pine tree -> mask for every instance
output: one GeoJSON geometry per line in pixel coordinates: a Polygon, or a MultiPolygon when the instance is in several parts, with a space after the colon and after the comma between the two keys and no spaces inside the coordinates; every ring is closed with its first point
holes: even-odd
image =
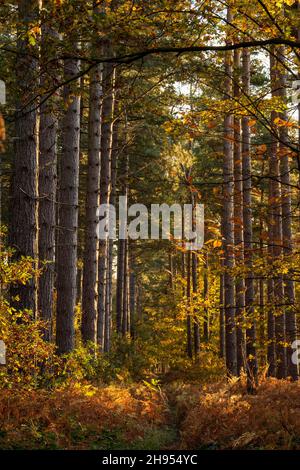
{"type": "MultiPolygon", "coordinates": [[[[15,121],[15,142],[13,168],[13,175],[11,187],[12,199],[11,207],[10,244],[16,249],[15,257],[27,256],[36,259],[37,253],[37,194],[38,176],[37,172],[38,164],[38,117],[37,102],[34,98],[37,92],[38,63],[36,42],[30,38],[32,27],[38,24],[40,5],[40,0],[21,0],[18,4],[18,16],[19,24],[17,50],[16,71],[17,97],[15,121]]],[[[13,302],[18,309],[30,309],[36,316],[36,279],[34,275],[27,284],[15,286],[11,291],[13,299],[19,298],[17,302],[13,302]]]]}
{"type": "MultiPolygon", "coordinates": [[[[45,92],[44,101],[40,107],[39,148],[39,183],[38,187],[39,195],[39,233],[38,242],[39,262],[42,273],[39,278],[38,291],[38,310],[41,317],[46,323],[44,334],[44,338],[49,342],[52,337],[52,327],[53,299],[55,268],[55,244],[56,222],[57,156],[58,106],[58,98],[54,95],[48,98],[46,92],[49,89],[53,89],[57,83],[58,77],[53,80],[52,73],[48,70],[47,63],[50,51],[54,51],[55,44],[59,42],[59,36],[52,26],[45,21],[42,25],[41,50],[41,62],[42,66],[41,79],[41,85],[45,92]]],[[[51,7],[51,2],[46,2],[45,7],[51,7]]],[[[59,66],[57,61],[56,68],[58,74],[59,66]]]]}
{"type": "MultiPolygon", "coordinates": [[[[97,65],[90,73],[89,108],[88,141],[88,158],[87,181],[86,210],[85,245],[84,253],[83,276],[82,311],[82,338],[84,342],[91,341],[96,343],[97,325],[98,275],[98,246],[99,244],[97,231],[98,221],[100,174],[100,149],[101,127],[101,104],[102,100],[101,71],[101,65],[97,65]]],[[[96,53],[102,50],[97,39],[94,49],[96,53]]]]}
{"type": "MultiPolygon", "coordinates": [[[[226,364],[228,373],[232,375],[237,375],[237,346],[235,316],[235,297],[234,280],[230,271],[234,265],[234,255],[233,251],[234,237],[233,217],[234,213],[233,198],[233,148],[232,144],[233,138],[233,118],[228,110],[224,120],[224,149],[223,172],[223,203],[222,218],[224,261],[224,301],[225,323],[226,364]]],[[[225,55],[225,81],[224,85],[225,91],[225,98],[229,100],[232,95],[232,53],[228,51],[225,55]]],[[[231,11],[228,8],[227,17],[227,21],[230,23],[232,19],[231,11]]]]}
{"type": "Polygon", "coordinates": [[[74,347],[74,321],[76,297],[77,255],[78,215],[79,158],[80,134],[80,107],[79,82],[74,78],[79,74],[80,64],[78,60],[66,58],[64,66],[65,81],[73,79],[71,83],[64,86],[64,101],[66,109],[62,125],[62,154],[60,163],[58,235],[57,256],[57,304],[56,327],[56,343],[60,354],[69,353],[74,347]]]}
{"type": "MultiPolygon", "coordinates": [[[[253,238],[252,215],[252,182],[250,146],[250,134],[249,119],[247,116],[242,119],[242,163],[243,189],[243,201],[244,253],[245,265],[248,271],[248,274],[245,280],[245,300],[247,321],[252,325],[246,329],[246,347],[248,388],[250,392],[257,383],[257,364],[256,341],[256,326],[254,318],[254,281],[252,275],[253,238]]],[[[250,73],[251,75],[250,53],[248,49],[243,49],[243,91],[246,96],[250,96],[250,73]]]]}

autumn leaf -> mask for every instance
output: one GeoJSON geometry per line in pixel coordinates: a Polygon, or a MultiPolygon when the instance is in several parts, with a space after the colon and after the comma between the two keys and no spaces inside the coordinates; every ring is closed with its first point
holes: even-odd
{"type": "Polygon", "coordinates": [[[278,117],[274,120],[274,124],[278,126],[279,127],[295,127],[295,124],[293,122],[284,120],[278,117]]]}
{"type": "Polygon", "coordinates": [[[253,127],[256,123],[257,122],[256,119],[250,119],[248,123],[249,127],[253,127]]]}

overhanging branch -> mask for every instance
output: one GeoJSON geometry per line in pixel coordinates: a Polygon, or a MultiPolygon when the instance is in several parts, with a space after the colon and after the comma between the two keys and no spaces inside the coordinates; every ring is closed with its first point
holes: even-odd
{"type": "Polygon", "coordinates": [[[294,41],[294,40],[277,37],[263,40],[252,40],[236,43],[217,46],[211,45],[196,46],[176,47],[162,47],[147,49],[133,53],[114,57],[104,57],[100,58],[69,55],[63,55],[61,59],[77,59],[88,62],[92,64],[105,63],[127,64],[154,54],[174,53],[180,55],[185,53],[198,52],[218,52],[231,51],[245,48],[256,47],[261,47],[271,45],[282,45],[300,49],[300,41],[294,41]]]}

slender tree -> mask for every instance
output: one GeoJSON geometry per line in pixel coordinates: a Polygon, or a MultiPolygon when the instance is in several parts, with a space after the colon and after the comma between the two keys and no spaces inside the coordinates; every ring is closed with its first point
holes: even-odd
{"type": "MultiPolygon", "coordinates": [[[[235,297],[234,280],[230,271],[234,265],[234,254],[233,250],[234,236],[233,218],[234,214],[233,197],[233,148],[232,144],[233,138],[233,120],[230,111],[227,111],[224,121],[224,148],[223,171],[223,206],[222,215],[223,219],[222,224],[223,234],[224,268],[224,300],[225,322],[226,365],[229,375],[237,375],[237,347],[235,317],[235,297]]],[[[224,85],[225,91],[225,98],[229,101],[232,95],[232,53],[228,50],[225,54],[225,81],[224,85]]],[[[229,24],[232,20],[232,14],[228,8],[227,17],[229,24]]]]}
{"type": "MultiPolygon", "coordinates": [[[[250,134],[249,117],[245,116],[242,120],[242,162],[243,196],[243,202],[244,252],[245,266],[247,270],[247,275],[245,281],[245,301],[247,322],[248,326],[246,332],[246,364],[248,383],[248,390],[251,392],[257,383],[257,362],[256,339],[256,325],[254,317],[254,281],[252,273],[253,265],[253,237],[252,214],[252,177],[250,147],[250,134]]],[[[243,75],[242,79],[243,83],[243,91],[246,96],[250,96],[250,74],[251,76],[250,51],[244,48],[242,57],[243,63],[243,75]]]]}
{"type": "Polygon", "coordinates": [[[130,323],[130,316],[128,300],[129,288],[129,265],[128,261],[129,257],[128,248],[128,239],[126,239],[124,245],[124,250],[123,283],[123,292],[122,323],[122,334],[124,338],[127,335],[128,331],[128,326],[130,323]]]}
{"type": "MultiPolygon", "coordinates": [[[[97,232],[98,222],[99,195],[100,175],[100,147],[101,125],[101,105],[102,97],[101,74],[101,66],[99,65],[90,72],[90,91],[88,137],[88,158],[87,181],[86,212],[85,243],[84,253],[83,276],[82,311],[82,338],[84,342],[91,341],[96,343],[97,322],[98,276],[98,236],[97,232]]],[[[99,39],[96,39],[95,48],[97,52],[100,48],[99,39]]]]}
{"type": "Polygon", "coordinates": [[[191,303],[191,264],[192,254],[190,250],[188,250],[187,255],[187,266],[186,270],[187,270],[186,276],[187,282],[187,320],[186,318],[187,326],[187,354],[190,359],[194,358],[193,357],[193,351],[192,328],[192,319],[191,312],[192,308],[191,303]]]}
{"type": "Polygon", "coordinates": [[[124,275],[123,277],[124,269],[125,240],[119,239],[118,242],[117,266],[117,275],[116,298],[116,323],[117,333],[120,334],[122,333],[123,303],[124,283],[124,275]]]}
{"type": "MultiPolygon", "coordinates": [[[[269,162],[269,171],[272,182],[272,214],[273,218],[272,223],[272,240],[269,241],[272,246],[273,263],[277,263],[280,258],[282,253],[282,222],[281,199],[280,171],[279,162],[279,136],[277,135],[276,122],[278,115],[277,111],[272,111],[271,116],[271,122],[272,130],[269,162]]],[[[276,374],[277,378],[284,378],[286,375],[286,360],[285,337],[285,313],[282,307],[284,297],[282,276],[279,272],[274,278],[275,329],[276,346],[276,362],[277,370],[276,374]]],[[[274,49],[270,56],[270,68],[272,96],[279,97],[280,82],[278,72],[278,62],[275,53],[278,52],[274,49]]]]}
{"type": "MultiPolygon", "coordinates": [[[[39,251],[39,266],[42,272],[39,277],[38,290],[38,310],[41,317],[46,323],[44,334],[45,340],[50,341],[52,336],[53,293],[54,289],[55,263],[55,242],[56,220],[56,200],[57,178],[57,143],[58,117],[58,98],[54,94],[41,104],[40,111],[39,144],[39,209],[38,213],[39,223],[38,252],[39,251]]],[[[47,63],[50,52],[55,52],[55,47],[59,40],[59,36],[51,24],[49,26],[45,20],[42,25],[41,52],[41,86],[45,92],[55,86],[58,80],[57,76],[53,78],[53,72],[48,70],[47,63]]],[[[51,8],[51,1],[44,2],[44,7],[51,8]]],[[[57,74],[59,69],[59,65],[57,62],[56,68],[57,74]]],[[[53,62],[50,67],[55,67],[53,62]]]]}
{"type": "MultiPolygon", "coordinates": [[[[196,358],[199,355],[200,351],[200,329],[199,320],[197,316],[197,312],[196,310],[194,317],[193,324],[194,332],[193,330],[194,338],[194,348],[196,358]]],[[[192,255],[192,281],[193,293],[196,294],[198,290],[198,262],[197,253],[193,252],[192,255]]]]}
{"type": "MultiPolygon", "coordinates": [[[[106,291],[106,296],[105,319],[106,324],[105,328],[104,349],[107,353],[110,349],[111,338],[112,324],[112,311],[113,289],[113,267],[114,245],[114,240],[109,239],[108,244],[107,276],[106,291]]],[[[117,174],[117,164],[119,153],[119,135],[118,137],[119,124],[118,119],[115,119],[113,126],[113,140],[112,144],[111,165],[111,183],[110,204],[116,208],[116,196],[117,174]]]]}
{"type": "MultiPolygon", "coordinates": [[[[114,69],[113,65],[108,63],[103,66],[102,84],[103,90],[102,115],[101,136],[101,160],[100,183],[100,205],[109,205],[111,188],[111,163],[112,141],[113,114],[114,110],[114,95],[113,91],[114,83],[114,69]]],[[[105,323],[105,300],[107,276],[108,245],[108,238],[99,240],[98,287],[98,316],[97,341],[101,348],[104,349],[105,323]]],[[[103,46],[103,51],[104,55],[109,55],[111,50],[109,41],[104,41],[103,46]]]]}
{"type": "MultiPolygon", "coordinates": [[[[125,283],[124,279],[126,252],[126,240],[127,232],[121,234],[119,229],[118,251],[117,260],[117,275],[116,298],[116,314],[117,332],[121,335],[124,329],[123,326],[124,324],[123,319],[126,314],[124,311],[124,301],[125,283]]],[[[122,159],[119,158],[118,163],[118,174],[122,173],[122,177],[120,183],[121,195],[125,197],[125,201],[126,201],[124,210],[127,211],[128,201],[128,182],[129,160],[129,156],[126,148],[127,130],[127,121],[125,124],[125,141],[123,146],[122,159]]]]}
{"type": "Polygon", "coordinates": [[[209,310],[207,304],[207,303],[209,296],[208,272],[208,254],[204,252],[204,258],[203,279],[203,298],[205,303],[204,314],[203,336],[205,341],[208,342],[210,337],[210,325],[209,310]]]}
{"type": "MultiPolygon", "coordinates": [[[[241,118],[237,114],[234,118],[234,234],[235,254],[236,266],[240,268],[243,264],[243,250],[244,246],[243,225],[243,180],[242,157],[241,118]]],[[[245,343],[243,323],[244,318],[245,298],[245,284],[242,274],[236,277],[235,291],[236,289],[236,310],[235,312],[237,328],[237,371],[239,376],[244,366],[245,360],[245,343]]],[[[233,91],[235,99],[238,101],[241,96],[241,85],[240,81],[241,75],[241,53],[237,49],[234,53],[234,84],[233,91]]]]}
{"type": "Polygon", "coordinates": [[[58,236],[57,257],[57,307],[56,330],[56,343],[60,354],[71,352],[74,347],[74,321],[76,297],[77,254],[78,220],[78,197],[79,175],[79,152],[80,130],[80,106],[79,81],[75,79],[80,70],[80,64],[78,60],[66,58],[64,68],[65,80],[69,82],[64,88],[64,100],[66,109],[62,125],[62,154],[60,164],[58,236]]]}
{"type": "Polygon", "coordinates": [[[219,354],[220,358],[225,358],[225,325],[224,304],[224,274],[220,274],[220,297],[219,318],[219,345],[220,343],[219,354]]]}
{"type": "Polygon", "coordinates": [[[132,256],[131,255],[131,260],[130,264],[131,268],[129,276],[129,300],[130,322],[130,334],[132,339],[135,339],[136,334],[135,330],[136,326],[136,275],[135,275],[132,256]]]}
{"type": "MultiPolygon", "coordinates": [[[[266,339],[265,322],[266,324],[265,311],[265,281],[262,276],[258,281],[258,292],[259,314],[259,325],[260,323],[259,334],[260,345],[261,359],[262,365],[265,365],[266,361],[265,349],[266,339]]],[[[265,191],[264,186],[261,189],[260,201],[259,220],[259,252],[261,259],[264,259],[265,254],[264,245],[265,235],[264,237],[265,223],[264,211],[265,197],[265,191]]],[[[261,177],[264,178],[265,168],[265,161],[263,158],[261,166],[261,177]]]]}
{"type": "MultiPolygon", "coordinates": [[[[197,310],[194,315],[193,322],[194,349],[196,358],[200,353],[200,330],[199,319],[197,315],[197,310]]],[[[192,254],[192,289],[194,296],[198,291],[198,256],[197,252],[193,251],[192,254]]],[[[196,191],[191,193],[192,199],[191,201],[193,209],[193,232],[196,228],[195,223],[195,215],[197,195],[196,191]]],[[[205,325],[208,325],[208,316],[206,315],[205,325]]],[[[206,301],[206,296],[204,291],[204,298],[206,301]]],[[[205,280],[205,273],[204,275],[204,282],[205,280]]],[[[207,315],[207,310],[206,313],[207,315]]]]}
{"type": "MultiPolygon", "coordinates": [[[[290,151],[288,146],[289,140],[288,128],[285,126],[281,126],[279,136],[280,138],[279,153],[281,180],[282,216],[282,233],[283,253],[288,262],[293,254],[292,221],[291,190],[290,185],[290,151]]],[[[291,346],[293,342],[297,339],[297,330],[295,300],[295,292],[294,283],[292,279],[292,271],[284,277],[284,303],[286,304],[285,319],[286,341],[288,345],[287,352],[287,374],[295,380],[298,378],[298,366],[292,362],[293,350],[291,346]]],[[[279,67],[280,76],[279,78],[280,86],[278,91],[284,105],[287,106],[287,94],[286,71],[283,67],[279,67]]],[[[285,60],[284,49],[280,47],[278,57],[281,64],[285,64],[285,60]]],[[[279,113],[279,118],[288,123],[288,116],[286,111],[279,113]]]]}
{"type": "MultiPolygon", "coordinates": [[[[267,361],[269,366],[268,371],[268,375],[272,377],[276,377],[276,359],[275,338],[275,334],[274,299],[274,279],[269,275],[267,282],[267,337],[268,341],[267,352],[267,361]]],[[[273,229],[274,225],[273,208],[273,183],[272,179],[269,180],[268,197],[269,208],[268,221],[268,262],[272,265],[273,257],[273,229]]],[[[271,167],[269,158],[269,172],[270,174],[271,167]]]]}

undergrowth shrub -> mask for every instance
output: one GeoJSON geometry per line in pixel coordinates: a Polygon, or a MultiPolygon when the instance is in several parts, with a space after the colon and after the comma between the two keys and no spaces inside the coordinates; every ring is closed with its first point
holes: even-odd
{"type": "MultiPolygon", "coordinates": [[[[90,381],[100,383],[109,383],[115,380],[119,382],[132,382],[147,377],[147,372],[151,366],[151,357],[145,349],[140,339],[132,341],[128,338],[113,338],[111,351],[107,354],[98,353],[93,345],[89,344],[83,347],[78,336],[76,342],[77,348],[70,354],[60,357],[55,354],[56,348],[54,344],[43,341],[42,332],[46,325],[41,320],[34,318],[30,311],[18,311],[9,304],[9,293],[10,287],[19,284],[25,285],[33,276],[37,276],[41,273],[36,269],[36,263],[31,258],[23,257],[18,260],[14,259],[14,251],[0,245],[0,340],[3,340],[6,346],[6,366],[0,367],[0,387],[12,388],[17,387],[33,388],[40,387],[51,387],[78,381],[90,381]]],[[[77,330],[79,330],[77,323],[80,316],[80,308],[78,308],[76,319],[77,330]]]]}
{"type": "Polygon", "coordinates": [[[14,388],[22,386],[25,387],[35,387],[53,378],[53,374],[57,366],[57,360],[54,354],[55,349],[53,345],[43,341],[41,333],[45,325],[39,320],[34,319],[30,311],[18,311],[9,304],[9,288],[17,284],[25,284],[30,280],[32,276],[38,274],[33,260],[24,256],[18,260],[13,259],[14,254],[13,250],[0,248],[0,282],[1,286],[0,299],[0,340],[4,341],[6,348],[6,365],[0,366],[0,387],[14,388]]]}
{"type": "Polygon", "coordinates": [[[180,409],[180,448],[185,449],[279,449],[283,450],[292,449],[300,449],[300,382],[290,382],[286,380],[267,379],[258,387],[256,396],[247,394],[245,384],[241,381],[229,383],[218,383],[211,385],[182,385],[181,389],[172,390],[175,397],[177,413],[180,409]]]}
{"type": "Polygon", "coordinates": [[[0,386],[9,388],[22,387],[35,387],[44,385],[53,382],[55,374],[60,367],[60,361],[55,355],[55,349],[54,345],[44,342],[41,337],[41,333],[43,325],[40,321],[33,321],[31,314],[28,312],[16,313],[9,308],[6,303],[0,303],[0,314],[2,327],[0,334],[0,338],[4,340],[7,349],[6,358],[6,366],[2,366],[0,370],[0,386]]]}
{"type": "Polygon", "coordinates": [[[164,401],[161,397],[160,393],[141,385],[129,387],[114,385],[99,387],[77,383],[50,391],[40,390],[18,390],[12,396],[11,391],[5,390],[0,394],[0,449],[119,449],[156,447],[161,439],[160,444],[170,442],[174,436],[168,426],[168,411],[164,401]]]}

